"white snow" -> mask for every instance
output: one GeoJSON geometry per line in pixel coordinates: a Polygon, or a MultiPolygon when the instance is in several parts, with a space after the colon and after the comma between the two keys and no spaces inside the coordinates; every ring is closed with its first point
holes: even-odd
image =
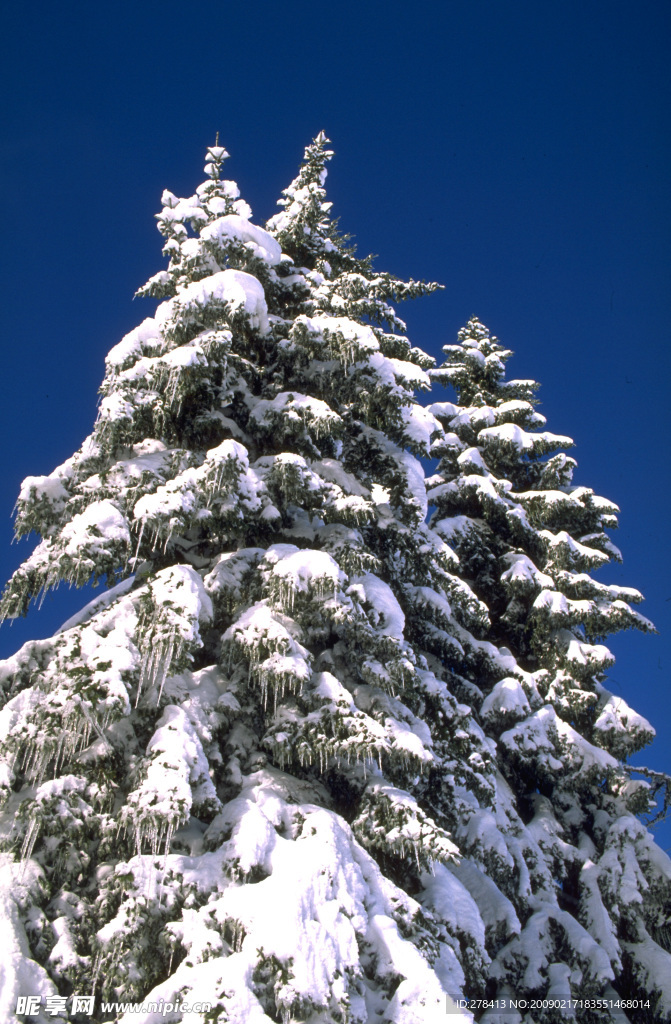
{"type": "Polygon", "coordinates": [[[253,419],[271,429],[277,430],[281,420],[285,433],[287,428],[284,424],[302,426],[314,430],[318,437],[331,433],[342,424],[340,416],[323,400],[295,392],[280,392],[272,400],[262,399],[256,401],[251,412],[253,419]]]}
{"type": "Polygon", "coordinates": [[[290,630],[298,631],[295,623],[277,611],[272,610],[263,600],[246,609],[225,632],[222,638],[223,646],[235,649],[249,662],[251,676],[260,683],[265,706],[270,688],[275,699],[286,690],[301,690],[303,683],[311,676],[309,652],[297,641],[290,630]]]}
{"type": "Polygon", "coordinates": [[[469,938],[474,948],[483,948],[485,944],[485,926],[476,902],[464,884],[460,881],[454,868],[436,863],[433,873],[424,872],[421,877],[424,888],[421,899],[433,910],[434,914],[448,924],[451,931],[455,933],[464,932],[469,938]]]}
{"type": "MultiPolygon", "coordinates": [[[[495,935],[499,933],[507,937],[519,933],[522,928],[512,903],[501,891],[493,879],[480,868],[472,859],[463,857],[460,861],[449,865],[449,870],[471,895],[477,907],[484,926],[495,935]]],[[[477,923],[473,921],[471,926],[475,927],[477,923]]]]}
{"type": "Polygon", "coordinates": [[[263,287],[257,278],[240,270],[226,269],[199,281],[193,282],[180,290],[175,297],[159,305],[155,315],[156,322],[160,328],[164,328],[182,313],[194,314],[212,302],[226,303],[235,311],[242,311],[247,315],[251,327],[258,329],[263,336],[269,332],[268,312],[263,287]]]}
{"type": "MultiPolygon", "coordinates": [[[[429,376],[426,371],[414,363],[396,358],[387,356],[386,358],[393,371],[395,378],[403,385],[411,389],[428,389],[432,386],[429,376]]],[[[431,414],[430,410],[424,409],[432,418],[435,423],[435,419],[431,414]]],[[[436,425],[437,429],[442,429],[437,423],[436,425]]]]}
{"type": "Polygon", "coordinates": [[[645,717],[634,711],[623,698],[610,694],[600,708],[598,716],[593,726],[609,741],[618,740],[622,746],[620,756],[627,751],[627,747],[633,748],[642,745],[642,739],[647,742],[655,736],[655,730],[645,717]]]}
{"type": "Polygon", "coordinates": [[[363,604],[368,606],[367,613],[373,627],[383,634],[398,639],[403,639],[405,624],[405,616],[397,600],[388,584],[371,572],[361,576],[352,577],[347,593],[358,598],[363,604]]]}
{"type": "Polygon", "coordinates": [[[85,551],[89,557],[93,557],[109,543],[130,544],[130,533],[127,520],[115,505],[107,499],[90,503],[83,512],[76,515],[62,528],[60,536],[64,542],[63,553],[75,558],[85,551]]]}
{"type": "Polygon", "coordinates": [[[144,354],[145,347],[155,348],[163,344],[159,323],[154,318],[146,318],[141,324],[130,332],[115,346],[111,349],[106,358],[106,363],[109,370],[113,371],[123,367],[127,363],[144,354]]]}
{"type": "Polygon", "coordinates": [[[472,473],[477,473],[488,474],[489,470],[480,452],[479,448],[475,447],[468,447],[459,456],[457,460],[457,464],[465,474],[472,473]]]}
{"type": "Polygon", "coordinates": [[[216,502],[218,515],[230,514],[239,521],[245,512],[261,510],[260,496],[265,489],[256,472],[249,467],[247,450],[240,442],[225,438],[218,446],[207,451],[204,461],[198,468],[188,467],[152,492],[141,497],[134,506],[134,516],[143,531],[148,527],[155,544],[160,537],[166,548],[174,531],[181,529],[186,532],[192,520],[206,512],[216,502]]]}
{"type": "Polygon", "coordinates": [[[507,677],[498,682],[482,704],[481,711],[483,718],[498,721],[509,721],[527,717],[532,712],[525,692],[520,682],[516,678],[507,677]]]}
{"type": "Polygon", "coordinates": [[[131,576],[95,598],[72,616],[66,620],[56,632],[62,633],[86,622],[113,603],[123,594],[132,588],[136,577],[131,576]]]}
{"type": "Polygon", "coordinates": [[[209,772],[209,765],[197,733],[183,708],[169,705],[165,710],[147,747],[142,783],[128,795],[122,819],[135,836],[137,854],[141,854],[143,843],[148,839],[152,845],[152,851],[155,855],[162,844],[168,852],[173,833],[179,824],[188,821],[193,803],[208,804],[211,809],[220,806],[209,772]]]}
{"type": "Polygon", "coordinates": [[[242,600],[244,579],[252,567],[259,563],[265,554],[264,548],[244,548],[233,552],[224,553],[218,556],[212,569],[205,577],[204,584],[209,594],[216,599],[220,596],[226,597],[230,601],[236,603],[242,600]]]}
{"type": "MultiPolygon", "coordinates": [[[[273,565],[272,574],[281,581],[281,588],[288,605],[292,604],[296,593],[310,593],[322,599],[327,594],[332,595],[345,581],[345,575],[331,555],[321,550],[297,550],[282,557],[273,565]]],[[[266,558],[272,555],[272,546],[268,551],[266,558]]]]}
{"type": "Polygon", "coordinates": [[[598,867],[590,858],[586,858],[582,866],[579,877],[580,891],[580,905],[581,919],[590,933],[604,949],[615,969],[619,970],[621,966],[621,960],[618,941],[614,925],[604,905],[598,882],[600,872],[598,867]]]}
{"type": "Polygon", "coordinates": [[[613,980],[614,974],[605,950],[599,945],[572,915],[546,903],[527,920],[521,933],[513,938],[508,945],[499,955],[492,971],[494,977],[504,977],[503,966],[512,963],[524,968],[520,984],[527,990],[544,990],[544,976],[552,963],[556,961],[559,945],[564,956],[568,956],[570,965],[575,971],[574,980],[586,984],[602,983],[606,980],[613,980]]]}
{"type": "MultiPolygon", "coordinates": [[[[428,503],[426,492],[424,470],[421,463],[414,455],[404,451],[398,453],[397,460],[404,474],[407,491],[405,497],[411,500],[418,510],[422,523],[425,519],[428,511],[428,503]]],[[[413,405],[413,409],[421,408],[413,405]]]]}
{"type": "Polygon", "coordinates": [[[280,245],[268,232],[240,216],[235,214],[230,214],[214,221],[204,227],[201,231],[201,238],[206,242],[222,245],[227,241],[236,241],[248,247],[254,256],[274,267],[279,263],[282,255],[280,245]]]}
{"type": "Polygon", "coordinates": [[[539,570],[528,556],[519,552],[511,552],[504,555],[502,559],[509,567],[501,576],[502,582],[507,583],[514,592],[517,588],[523,590],[547,588],[554,589],[554,582],[552,578],[539,570]]]}
{"type": "Polygon", "coordinates": [[[25,502],[45,498],[52,504],[66,500],[69,496],[63,482],[63,475],[57,470],[47,476],[28,476],[22,482],[19,495],[19,501],[25,502]]]}
{"type": "Polygon", "coordinates": [[[639,942],[622,941],[622,945],[633,960],[633,972],[645,992],[658,994],[656,999],[652,1003],[659,1020],[668,1020],[671,1015],[671,954],[661,947],[647,935],[639,942]]]}
{"type": "MultiPolygon", "coordinates": [[[[15,1012],[18,996],[33,995],[40,996],[40,1003],[46,997],[57,993],[56,987],[43,968],[32,957],[24,926],[21,922],[17,901],[25,899],[31,889],[37,889],[41,881],[36,865],[31,865],[24,871],[21,866],[11,861],[8,854],[2,853],[0,857],[0,919],[2,923],[2,955],[0,959],[0,1020],[9,1022],[16,1020],[15,1012]]],[[[47,1013],[44,1004],[36,1015],[30,1019],[37,1024],[46,1024],[56,1018],[47,1013]]]]}
{"type": "Polygon", "coordinates": [[[141,629],[142,665],[137,693],[136,706],[147,683],[151,686],[158,684],[158,702],[168,673],[174,660],[180,658],[183,653],[199,645],[201,641],[199,626],[212,620],[213,612],[212,602],[198,573],[190,566],[181,564],[161,570],[149,579],[146,586],[152,610],[151,615],[144,621],[141,629]]]}
{"type": "Polygon", "coordinates": [[[371,327],[344,316],[335,316],[320,313],[312,317],[301,315],[295,319],[295,329],[307,330],[315,342],[321,342],[332,358],[337,358],[347,367],[360,362],[369,365],[370,357],[376,353],[376,359],[384,360],[379,351],[379,343],[371,327]]]}
{"type": "Polygon", "coordinates": [[[584,674],[591,677],[598,673],[603,672],[614,664],[615,660],[614,656],[606,646],[601,644],[589,644],[579,639],[569,630],[557,630],[557,641],[559,648],[563,649],[564,657],[574,673],[580,677],[584,674]]]}
{"type": "Polygon", "coordinates": [[[538,771],[545,775],[549,773],[555,776],[570,769],[584,773],[594,772],[600,775],[617,766],[617,760],[604,750],[591,744],[569,724],[559,717],[552,705],[547,705],[500,736],[500,742],[510,752],[519,751],[527,760],[535,762],[538,771]]]}
{"type": "MultiPolygon", "coordinates": [[[[375,1005],[386,1006],[385,1020],[399,1024],[426,1024],[444,1013],[445,991],[423,955],[399,929],[398,914],[412,916],[419,906],[382,876],[375,862],[359,847],[343,818],[307,802],[298,807],[288,804],[280,773],[260,772],[244,780],[242,792],[215,820],[210,829],[220,832],[229,822],[234,830],[218,851],[197,857],[166,856],[165,876],[175,875],[187,889],[192,885],[210,898],[197,910],[189,911],[169,927],[187,949],[187,957],[171,977],[146,995],[145,1002],[209,999],[216,1007],[224,991],[227,1015],[250,1024],[270,1024],[253,992],[252,973],[262,957],[275,957],[287,970],[275,990],[276,1011],[289,1021],[301,1003],[312,1008],[314,1019],[331,1020],[339,1002],[349,995],[353,1024],[364,1024],[375,1005]],[[389,1001],[376,985],[365,981],[363,998],[349,979],[359,976],[358,966],[362,948],[375,958],[378,978],[400,983],[389,1001]],[[238,884],[228,884],[225,865],[238,864],[238,884]],[[262,875],[255,880],[247,880],[253,868],[262,875]],[[222,931],[227,941],[224,954],[220,936],[222,931]]],[[[167,1016],[151,1011],[124,1015],[119,1024],[155,1024],[161,1021],[181,1020],[193,1024],[202,1019],[196,1014],[167,1016]]],[[[132,870],[139,892],[158,885],[145,865],[149,858],[136,858],[118,870],[132,870]]],[[[461,1024],[471,1019],[467,1013],[453,1018],[461,1024]]]]}
{"type": "Polygon", "coordinates": [[[537,433],[530,433],[513,423],[505,423],[500,425],[491,427],[481,430],[478,436],[479,443],[486,444],[499,444],[512,447],[521,452],[528,452],[537,450],[541,452],[550,450],[556,447],[573,447],[573,440],[566,436],[556,435],[549,432],[537,433]]]}
{"type": "Polygon", "coordinates": [[[426,409],[436,417],[442,418],[450,422],[459,412],[459,407],[451,402],[439,402],[430,404],[426,409]]]}
{"type": "Polygon", "coordinates": [[[404,423],[404,433],[412,442],[421,447],[423,455],[428,456],[431,442],[433,435],[441,430],[439,422],[427,409],[417,404],[403,405],[400,410],[401,417],[404,423]]]}
{"type": "Polygon", "coordinates": [[[353,474],[346,472],[340,461],[332,458],[325,458],[310,463],[310,468],[322,478],[338,485],[346,494],[369,498],[371,493],[353,474]]]}

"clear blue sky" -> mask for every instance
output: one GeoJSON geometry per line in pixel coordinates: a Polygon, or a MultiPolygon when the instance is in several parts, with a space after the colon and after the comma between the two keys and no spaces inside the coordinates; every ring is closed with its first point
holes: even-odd
{"type": "MultiPolygon", "coordinates": [[[[10,512],[23,476],[48,472],[76,449],[92,425],[105,352],[153,308],[130,296],[163,263],[153,219],[163,187],[187,196],[202,179],[202,156],[217,131],[233,156],[227,166],[260,223],[274,211],[275,198],[295,173],[305,144],[323,127],[335,146],[328,187],[343,229],[356,235],[360,251],[379,253],[378,268],[443,281],[446,291],[404,308],[413,342],[436,354],[474,314],[516,352],[509,373],[538,379],[549,429],[575,437],[579,482],[616,501],[622,508],[621,528],[615,536],[626,561],[603,578],[642,589],[660,637],[625,634],[612,643],[618,659],[609,684],[656,724],[660,739],[638,760],[671,769],[671,702],[669,695],[671,584],[668,537],[669,481],[669,59],[670,7],[664,2],[617,0],[607,3],[477,0],[406,4],[343,0],[332,4],[229,3],[224,0],[36,3],[5,5],[0,34],[3,124],[0,130],[3,364],[0,407],[6,462],[0,485],[0,571],[5,579],[31,548],[10,546],[10,512]]],[[[80,603],[81,595],[64,593],[46,599],[42,612],[0,631],[0,656],[9,655],[25,639],[50,633],[80,603]]],[[[671,848],[671,826],[661,840],[671,848]]]]}

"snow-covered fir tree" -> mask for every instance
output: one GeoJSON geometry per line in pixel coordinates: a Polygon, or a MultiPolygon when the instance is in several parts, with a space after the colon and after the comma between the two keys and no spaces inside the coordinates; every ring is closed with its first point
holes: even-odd
{"type": "MultiPolygon", "coordinates": [[[[12,938],[0,999],[2,1019],[12,1020],[17,995],[95,992],[98,999],[211,1002],[211,1012],[172,1015],[185,1021],[423,1022],[444,1015],[445,992],[482,991],[489,963],[482,920],[468,891],[451,871],[460,857],[451,837],[464,806],[494,803],[493,745],[448,685],[450,670],[422,651],[423,623],[468,645],[489,624],[485,606],[457,575],[457,558],[426,522],[427,499],[421,462],[442,426],[415,398],[433,361],[410,345],[390,301],[431,292],[435,287],[379,274],[336,232],[323,189],[329,151],[319,135],[266,230],[254,224],[235,184],[219,175],[227,152],[217,145],[207,152],[206,180],[189,199],[165,191],[159,223],[170,265],[139,291],[164,301],[109,353],[98,422],[78,453],[48,476],[25,480],[18,502],[16,534],[39,533],[42,541],[9,581],[0,609],[5,617],[20,615],[47,587],[105,579],[110,588],[48,640],[29,643],[0,667],[5,926],[12,938]]],[[[127,1013],[136,1024],[166,1017],[127,1013]]]]}
{"type": "Polygon", "coordinates": [[[469,860],[456,869],[457,876],[473,863],[498,889],[500,903],[488,905],[496,935],[487,945],[494,961],[488,973],[504,991],[569,999],[587,996],[644,1001],[644,1009],[575,1014],[579,1020],[668,1020],[671,1014],[671,862],[636,816],[653,809],[656,785],[632,778],[625,761],[655,735],[650,724],[606,688],[606,672],[615,660],[601,640],[621,628],[652,629],[652,625],[630,606],[643,600],[637,591],[596,581],[589,572],[622,558],[606,531],[617,526],[616,505],[571,482],[576,461],[565,453],[572,439],[544,431],[545,418],[534,410],[535,381],[505,379],[505,364],[512,354],[475,318],[459,333],[458,344],[445,346],[446,363],[430,373],[436,381],[455,388],[458,402],[438,402],[429,407],[444,425],[444,434],[432,447],[440,461],[436,475],[427,482],[434,511],[430,525],[459,556],[461,576],[488,607],[491,623],[485,638],[496,646],[475,664],[469,651],[456,651],[442,660],[463,677],[461,691],[488,735],[496,741],[500,789],[493,815],[479,809],[464,817],[452,837],[469,860]]]}
{"type": "MultiPolygon", "coordinates": [[[[0,1018],[13,1021],[17,994],[68,996],[61,1020],[72,1019],[70,994],[95,991],[99,1020],[335,1024],[417,1024],[445,1020],[446,996],[605,997],[645,993],[649,1011],[577,1010],[581,1022],[659,1020],[667,1012],[665,922],[671,866],[635,816],[650,803],[645,782],[633,782],[620,762],[650,736],[651,728],[603,687],[609,655],[594,637],[642,621],[628,605],[638,595],[597,584],[587,573],[615,552],[605,534],[615,509],[570,484],[571,460],[551,453],[568,440],[536,432],[528,382],[503,383],[503,350],[473,322],[436,377],[457,386],[460,404],[419,405],[415,392],[429,389],[432,359],[411,345],[392,303],[436,288],[376,271],[336,229],[324,189],[329,142],[319,134],[265,229],[255,225],[235,183],[221,178],[225,149],[208,150],[205,182],[187,199],[165,192],[158,222],[170,263],[139,291],[161,301],[156,311],[108,353],[98,422],[78,453],[48,476],[25,480],[18,502],[16,534],[39,533],[41,542],[7,585],[0,608],[5,617],[20,615],[48,587],[105,579],[110,588],[47,640],[29,643],[1,665],[0,756],[4,797],[1,901],[6,940],[0,1018]],[[101,1013],[102,1000],[211,1003],[211,1011],[101,1013]],[[442,457],[431,491],[432,524],[422,463],[432,446],[442,457]]],[[[525,1017],[526,1022],[565,1020],[549,1008],[525,1017]]]]}

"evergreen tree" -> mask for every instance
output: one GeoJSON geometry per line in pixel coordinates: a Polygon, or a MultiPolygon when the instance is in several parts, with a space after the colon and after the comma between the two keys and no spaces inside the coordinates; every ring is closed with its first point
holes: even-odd
{"type": "MultiPolygon", "coordinates": [[[[450,687],[451,672],[421,641],[428,628],[434,647],[479,651],[489,620],[485,605],[457,574],[457,559],[429,526],[422,458],[441,431],[439,420],[417,403],[414,391],[428,388],[431,359],[410,345],[391,301],[431,292],[435,287],[376,273],[332,223],[323,188],[329,152],[320,134],[266,230],[254,224],[235,184],[220,177],[227,152],[217,145],[207,153],[206,180],[189,199],[165,191],[158,223],[170,264],[139,291],[164,301],[108,354],[97,425],[77,453],[47,476],[25,479],[17,504],[16,535],[35,531],[43,539],[6,586],[0,609],[5,617],[18,616],[48,587],[105,579],[109,588],[47,640],[29,643],[1,665],[0,751],[4,796],[3,910],[10,945],[0,997],[3,1019],[13,1020],[17,995],[95,992],[98,999],[212,1003],[210,1012],[175,1012],[184,1021],[422,1022],[443,1017],[445,994],[483,991],[489,963],[483,921],[467,888],[451,872],[459,853],[450,835],[467,807],[495,804],[493,745],[450,687]]],[[[101,1014],[103,1019],[164,1020],[160,1013],[101,1014]]]]}
{"type": "MultiPolygon", "coordinates": [[[[671,862],[636,816],[653,808],[655,791],[669,779],[643,770],[653,781],[633,780],[625,760],[655,735],[650,724],[606,688],[606,672],[615,659],[601,640],[622,628],[652,629],[652,625],[630,606],[643,600],[637,591],[596,581],[589,572],[621,557],[606,531],[617,526],[616,505],[571,482],[576,461],[565,453],[572,440],[541,430],[546,419],[534,410],[535,381],[505,379],[505,363],[512,354],[475,318],[459,334],[458,344],[445,346],[446,362],[431,376],[456,390],[458,403],[438,402],[429,407],[445,426],[443,436],[433,444],[440,461],[436,475],[428,482],[434,513],[430,525],[459,556],[461,574],[489,610],[491,624],[485,636],[507,661],[452,656],[452,667],[470,680],[461,684],[475,716],[495,743],[501,784],[494,818],[484,809],[475,809],[461,820],[453,836],[465,857],[456,871],[476,899],[485,897],[491,917],[487,948],[494,960],[489,973],[503,992],[536,997],[643,999],[644,1009],[577,1011],[577,1020],[667,1020],[671,1014],[671,960],[669,938],[671,907],[671,862]],[[498,903],[485,896],[494,881],[498,888],[498,903]]],[[[541,1012],[533,1020],[560,1019],[541,1012]]]]}

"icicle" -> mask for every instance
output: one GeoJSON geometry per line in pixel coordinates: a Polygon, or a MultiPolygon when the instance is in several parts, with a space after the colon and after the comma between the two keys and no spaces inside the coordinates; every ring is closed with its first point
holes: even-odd
{"type": "Polygon", "coordinates": [[[168,545],[171,541],[174,530],[174,526],[170,525],[168,530],[163,547],[163,554],[165,554],[167,550],[168,545]]]}
{"type": "MultiPolygon", "coordinates": [[[[136,697],[134,707],[138,708],[139,701],[147,671],[147,655],[145,654],[142,661],[138,681],[136,697]]],[[[153,657],[153,651],[150,650],[149,658],[153,657]]]]}
{"type": "Polygon", "coordinates": [[[157,707],[160,702],[161,695],[170,666],[172,662],[175,645],[174,637],[169,641],[166,654],[165,647],[163,649],[163,654],[161,658],[160,683],[157,699],[157,707]]]}
{"type": "MultiPolygon", "coordinates": [[[[74,744],[77,737],[74,739],[62,732],[57,744],[53,760],[53,777],[56,778],[58,770],[61,765],[66,745],[69,747],[74,744]]],[[[72,727],[70,722],[68,722],[67,727],[72,727]]]]}
{"type": "Polygon", "coordinates": [[[170,850],[171,844],[175,829],[175,825],[174,821],[170,821],[167,826],[164,841],[165,845],[164,852],[163,871],[165,872],[167,868],[167,860],[170,850]]]}
{"type": "Polygon", "coordinates": [[[22,845],[20,857],[22,864],[22,870],[21,875],[22,877],[27,863],[30,859],[40,830],[40,821],[36,818],[32,818],[29,825],[22,845]]]}
{"type": "MultiPolygon", "coordinates": [[[[87,721],[93,728],[105,745],[110,753],[113,753],[114,749],[105,736],[103,731],[95,720],[90,714],[83,701],[80,705],[80,707],[87,721]]],[[[87,728],[85,742],[87,742],[89,732],[87,728]]],[[[107,715],[106,715],[104,720],[106,724],[107,715]]]]}
{"type": "Polygon", "coordinates": [[[96,954],[93,965],[92,975],[91,992],[94,993],[97,985],[98,978],[102,964],[103,958],[103,953],[100,949],[96,954]]]}
{"type": "Polygon", "coordinates": [[[39,786],[42,782],[46,773],[46,769],[52,756],[52,748],[50,744],[44,742],[40,747],[32,742],[29,748],[32,752],[28,760],[28,765],[26,773],[31,779],[35,786],[39,786]]]}
{"type": "Polygon", "coordinates": [[[152,688],[159,682],[157,701],[159,704],[164,684],[175,656],[180,657],[183,644],[174,628],[171,634],[161,642],[151,643],[151,639],[148,635],[144,638],[147,643],[147,649],[144,654],[140,670],[135,706],[137,709],[141,693],[147,683],[152,688]]]}
{"type": "Polygon", "coordinates": [[[133,560],[135,565],[137,565],[139,557],[139,552],[142,540],[146,522],[146,519],[143,518],[141,522],[141,526],[136,548],[135,555],[133,560]]]}
{"type": "Polygon", "coordinates": [[[165,393],[168,407],[172,407],[174,405],[176,398],[179,379],[179,371],[173,371],[169,373],[165,393]]]}
{"type": "Polygon", "coordinates": [[[158,853],[160,842],[160,837],[158,827],[153,823],[148,830],[148,837],[150,840],[152,858],[156,857],[158,853]]]}
{"type": "Polygon", "coordinates": [[[140,822],[136,822],[134,830],[135,837],[136,851],[137,855],[140,856],[142,847],[143,836],[142,834],[143,830],[143,826],[140,822]]]}

